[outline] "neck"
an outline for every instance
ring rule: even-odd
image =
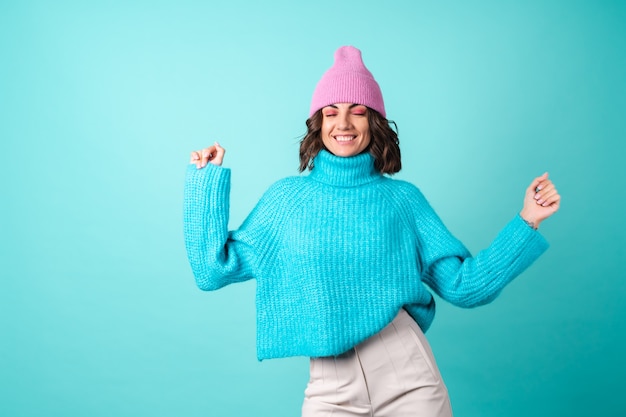
[[[367,152],[357,155],[349,157],[340,157],[322,149],[314,159],[314,167],[310,173],[309,177],[315,180],[329,185],[349,187],[365,184],[379,179],[382,175],[374,168],[374,157]]]

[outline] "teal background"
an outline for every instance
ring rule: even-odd
[[[451,395],[456,416],[625,416],[625,281],[626,1],[373,1],[257,2],[145,1],[57,2],[4,0],[0,5],[0,174],[1,181],[0,416],[298,416],[308,372],[306,358],[255,361],[254,281],[208,293],[197,290],[187,263],[182,238],[182,186],[189,152],[218,140],[228,151],[225,165],[233,169],[231,228],[237,227],[270,183],[297,172],[297,152],[313,88],[340,45],[352,44],[363,50],[364,60],[382,86],[388,115],[399,127],[404,169],[398,176],[418,185],[450,228],[474,253],[486,246],[504,224],[519,211],[524,190],[532,178],[548,170],[562,195],[562,209],[540,227],[552,248],[487,307],[463,311],[440,300],[438,315],[428,335]]]

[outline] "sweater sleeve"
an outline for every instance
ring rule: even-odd
[[[418,251],[422,267],[422,280],[441,297],[455,305],[468,308],[486,304],[494,300],[505,286],[526,269],[548,248],[548,244],[541,234],[527,225],[519,215],[515,216],[499,233],[489,246],[473,257],[461,242],[450,233],[422,195],[417,191],[417,206],[415,214],[419,245]]]
[[[198,287],[203,290],[215,290],[232,283],[244,281],[253,278],[253,250],[247,242],[233,239],[228,229],[229,211],[230,177],[230,170],[213,164],[209,164],[201,170],[190,164],[187,169],[184,193],[184,236],[187,254]]]

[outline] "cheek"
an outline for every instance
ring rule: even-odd
[[[364,118],[365,119],[361,119],[361,123],[359,123],[358,128],[362,135],[365,136],[371,136],[368,120]]]
[[[330,144],[330,138],[328,129],[325,129],[323,126],[320,132],[321,143],[322,142],[324,146],[328,147]]]
[[[371,136],[368,131],[368,133],[363,137],[365,138],[363,143],[366,148],[370,143],[371,141]]]
[[[322,124],[321,133],[322,139],[327,140],[330,136],[331,130],[332,132],[333,126],[329,123],[324,123]]]
[[[322,141],[326,142],[329,135],[328,134],[328,130],[323,128],[322,129],[320,133],[320,136],[322,140]]]
[[[329,124],[324,120],[321,125],[321,134],[323,135],[327,134],[327,133],[329,129]]]
[[[371,133],[368,126],[366,124],[361,131],[364,138],[369,142],[371,139]]]

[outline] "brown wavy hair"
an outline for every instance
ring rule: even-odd
[[[367,115],[370,133],[370,143],[364,152],[369,152],[375,159],[374,165],[377,171],[384,174],[393,174],[401,171],[401,155],[399,145],[398,132],[397,126],[394,121],[389,121],[378,112],[368,107],[367,110]],[[316,157],[320,150],[325,149],[321,136],[321,132],[323,117],[321,108],[306,121],[307,131],[300,143],[300,164],[299,169],[301,173],[306,169],[312,170],[314,167],[313,159]],[[395,129],[391,129],[392,124]]]

